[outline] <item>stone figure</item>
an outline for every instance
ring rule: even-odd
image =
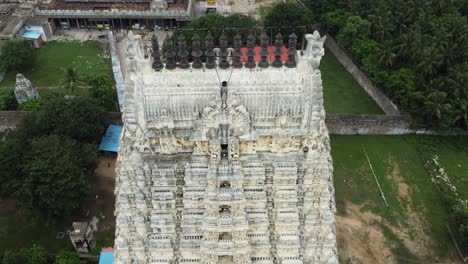
[[[296,60],[297,52],[296,48],[297,42],[297,36],[293,33],[289,36],[288,51],[288,58],[285,64],[286,67],[291,68],[296,67],[297,63]]]
[[[241,61],[242,53],[241,49],[242,45],[242,39],[240,35],[239,34],[236,34],[235,38],[234,36],[234,42],[233,61],[232,66],[237,69],[244,67]]]
[[[176,58],[176,53],[173,49],[173,43],[172,39],[168,36],[165,41],[164,44],[166,51],[165,55],[166,59],[166,69],[171,70],[175,69],[176,67],[176,61],[175,56]]]
[[[178,39],[178,52],[177,54],[180,60],[178,66],[178,67],[182,69],[186,69],[190,68],[190,64],[188,60],[189,53],[187,50],[187,46],[185,38],[186,37],[182,34],[181,33]]]
[[[281,56],[283,53],[282,49],[283,43],[283,38],[281,34],[282,33],[278,33],[275,38],[275,48],[274,52],[275,58],[271,65],[276,68],[279,68],[283,66],[283,62],[281,58]]]
[[[318,31],[314,31],[314,33],[312,34],[306,34],[307,44],[305,56],[309,61],[309,63],[312,69],[318,69],[321,59],[324,54],[324,45],[326,38],[326,36],[320,38],[320,33],[319,35]]]
[[[225,36],[224,31],[220,37],[220,41],[219,48],[220,48],[219,55],[219,61],[218,65],[220,69],[228,69],[230,66],[228,60],[228,51],[227,49],[228,47],[226,34]]]
[[[16,76],[16,83],[14,93],[18,104],[20,104],[32,99],[38,99],[40,98],[39,94],[37,90],[30,80],[29,80],[22,75],[22,74],[18,73]]]
[[[261,59],[259,63],[258,64],[259,67],[263,68],[267,68],[269,65],[268,57],[269,53],[268,49],[269,41],[269,37],[264,33],[262,33],[261,38],[261,49],[260,53]]]
[[[205,67],[208,69],[212,69],[216,68],[215,55],[214,51],[213,50],[214,45],[213,41],[213,37],[210,31],[206,37],[205,42],[206,52],[205,50],[206,62]]]
[[[152,50],[151,54],[153,59],[152,68],[157,71],[163,70],[164,66],[161,59],[161,53],[159,47],[159,42],[155,34],[154,33],[151,42],[152,40]]]
[[[246,61],[244,66],[247,68],[252,69],[256,67],[255,58],[254,60],[255,54],[254,48],[255,46],[255,38],[251,32],[248,37],[247,44],[247,49],[248,47],[247,54],[247,61]]]
[[[199,35],[196,33],[195,33],[192,39],[192,50],[191,54],[193,58],[192,68],[196,69],[200,69],[204,66],[203,65],[201,58],[203,54],[203,53],[201,50],[201,43]]]

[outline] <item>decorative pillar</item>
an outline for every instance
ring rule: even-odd
[[[216,68],[215,55],[213,48],[214,44],[213,43],[213,37],[209,31],[205,41],[206,51],[205,50],[206,62],[205,67],[208,69],[212,69]]]
[[[297,53],[296,49],[297,41],[297,37],[293,32],[289,37],[288,58],[285,64],[286,67],[291,68],[296,67],[297,63],[296,62],[296,57]]]
[[[268,57],[269,53],[268,48],[269,40],[268,36],[264,33],[262,33],[261,38],[261,50],[260,52],[261,60],[258,65],[258,66],[262,68],[266,68],[269,66]]]
[[[276,47],[274,52],[275,58],[271,65],[274,67],[279,68],[283,66],[283,62],[282,61],[281,56],[283,53],[281,47],[282,49],[283,42],[281,33],[279,33],[276,35],[275,44]]]
[[[152,37],[152,52],[151,54],[153,58],[152,68],[157,71],[163,70],[164,66],[161,60],[161,53],[159,47],[159,42],[155,34]]]
[[[245,64],[245,67],[251,69],[255,68],[256,66],[255,59],[254,61],[255,53],[254,49],[255,45],[255,37],[250,33],[248,37],[247,44],[247,49],[248,47],[247,54],[247,60]]]
[[[176,67],[176,62],[175,58],[176,54],[174,50],[173,49],[173,43],[171,38],[169,37],[167,37],[164,43],[165,48],[166,52],[165,54],[166,62],[166,69],[171,70],[175,69]]]
[[[227,38],[223,31],[223,33],[220,38],[219,49],[220,47],[219,58],[219,68],[223,69],[227,69],[231,66],[230,65],[227,59],[228,59],[228,53],[227,49],[228,45],[227,42]]]
[[[241,61],[242,53],[241,49],[242,45],[242,40],[240,35],[239,34],[235,34],[237,35],[234,38],[234,45],[233,60],[233,64],[232,62],[233,67],[238,69],[243,67],[243,65]]]
[[[203,54],[204,53],[200,50],[201,44],[199,35],[196,33],[195,33],[192,39],[192,46],[193,52],[192,50],[191,54],[193,58],[192,68],[197,69],[201,69],[203,66],[202,62],[201,57]]]
[[[179,50],[178,53],[177,53],[180,59],[180,61],[178,65],[178,67],[182,69],[186,69],[190,68],[190,64],[188,60],[189,53],[187,50],[185,36],[182,34],[181,33],[178,39],[178,46]]]

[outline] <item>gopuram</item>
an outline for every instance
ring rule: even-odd
[[[307,47],[302,54],[296,50],[297,38],[294,34],[286,38],[287,60],[282,60],[283,37],[279,34],[275,39],[275,50],[269,55],[267,35],[260,37],[260,57],[255,60],[255,36],[249,35],[246,42],[238,35],[233,38],[233,46],[228,46],[227,37],[223,34],[216,46],[210,33],[203,40],[195,33],[190,49],[183,35],[176,40],[166,39],[162,51],[157,39],[153,37],[150,51],[145,59],[145,43],[140,36],[131,34],[125,39],[127,72],[123,113],[124,129],[121,140],[117,167],[115,264],[139,263],[268,264],[293,264],[338,263],[335,230],[335,207],[329,137],[325,122],[320,66],[325,38],[315,33],[306,35]],[[244,44],[248,51],[243,54]]]

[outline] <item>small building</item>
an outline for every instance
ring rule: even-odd
[[[109,125],[105,135],[102,140],[99,147],[99,151],[101,151],[113,153],[117,153],[119,148],[120,136],[121,136],[123,127],[122,126],[114,125]]]
[[[43,40],[41,32],[37,31],[25,31],[22,36],[23,39],[31,41],[33,46],[36,48],[41,48],[44,44],[44,40]]]
[[[113,264],[114,256],[114,249],[112,248],[103,248],[100,254],[99,260],[99,264]]]
[[[86,222],[73,222],[72,227],[73,225],[73,229],[70,233],[69,231],[69,236],[72,243],[78,253],[89,253],[95,246],[95,241],[93,235],[93,231],[94,231],[90,223]]]

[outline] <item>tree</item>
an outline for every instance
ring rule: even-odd
[[[49,218],[66,215],[74,209],[79,207],[88,190],[87,179],[83,170],[83,162],[80,157],[94,154],[87,152],[82,152],[77,142],[73,140],[54,135],[38,138],[33,140],[30,145],[30,149],[26,151],[23,161],[23,181],[17,193],[17,195],[24,208],[33,212],[39,212]]]
[[[18,188],[21,180],[21,171],[22,149],[20,145],[17,141],[11,140],[4,141],[0,141],[0,183],[0,196],[12,196]]]
[[[47,135],[54,134],[63,136],[83,142],[94,142],[100,137],[103,130],[103,112],[97,101],[93,98],[77,96],[70,98],[66,98],[59,95],[52,95],[46,98],[47,103],[37,112],[32,112],[20,123],[18,133],[22,140],[26,140]]]
[[[397,56],[396,53],[396,48],[391,41],[385,41],[383,45],[379,45],[377,54],[378,58],[378,63],[383,66],[388,68],[392,66],[393,66],[395,60]]]
[[[43,107],[44,103],[42,99],[31,99],[25,102],[24,102],[18,106],[18,110],[21,111],[38,111]]]
[[[291,3],[280,3],[275,5],[269,14],[265,17],[264,26],[269,27],[278,28],[284,36],[288,36],[294,32],[298,35],[298,40],[300,43],[303,29],[298,28],[303,27],[309,28],[313,25],[314,21],[312,12],[308,9],[302,7],[297,4]]]
[[[36,245],[31,245],[33,246],[29,249],[25,251],[25,260],[26,258],[25,264],[46,264],[47,262],[47,254],[44,248],[44,247]]]
[[[353,41],[357,40],[368,39],[370,31],[370,26],[369,21],[365,20],[358,16],[350,16],[347,20],[345,25],[340,31],[338,35],[338,42],[345,47],[348,48],[352,47]]]
[[[57,256],[55,260],[54,264],[84,264],[87,262],[80,260],[76,252],[66,251],[61,251]]]
[[[14,90],[6,89],[1,89],[0,92],[0,111],[13,110],[15,110],[17,105],[17,102],[15,97]]]
[[[67,68],[65,71],[63,82],[64,87],[73,93],[74,91],[82,85],[82,80],[80,79],[80,75],[76,69],[74,68]]]
[[[87,78],[87,83],[89,87],[90,85],[89,92],[90,96],[96,99],[102,107],[108,111],[116,111],[117,99],[117,93],[115,88],[111,80],[105,75],[94,75]]]
[[[30,67],[34,63],[35,59],[35,55],[34,50],[29,42],[21,40],[22,41],[12,41],[8,42],[1,48],[0,57],[0,72],[6,72],[4,71],[14,70],[18,71],[26,69]]]

